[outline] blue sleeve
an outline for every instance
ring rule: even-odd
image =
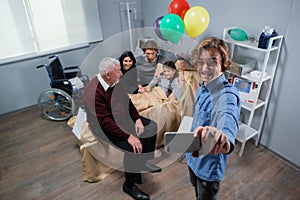
[[[241,109],[239,97],[238,93],[232,92],[228,92],[224,94],[225,96],[225,105],[221,106],[219,106],[217,113],[217,128],[227,135],[229,140],[232,144],[235,144],[235,139],[237,134],[238,128],[239,130],[238,122],[240,114],[240,109]],[[225,110],[223,106],[226,106]],[[224,99],[224,98],[220,98],[223,99]]]
[[[171,89],[176,99],[179,99],[181,97],[182,91],[179,85],[179,80],[180,79],[176,78],[172,81],[171,85]]]
[[[155,79],[157,78],[153,78],[151,82],[149,83],[151,91],[152,91],[153,88],[157,85],[160,80],[160,76],[159,78]]]

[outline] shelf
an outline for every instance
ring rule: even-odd
[[[248,74],[246,74],[239,77],[249,80],[253,82],[260,82],[260,77],[259,79],[253,78],[255,77],[250,76],[249,72]],[[262,82],[266,81],[271,79],[271,76],[270,75],[266,75],[262,78]]]
[[[259,81],[260,83],[260,78],[258,79],[251,76],[250,75],[249,73],[244,75],[240,75],[229,70],[225,71],[230,74],[235,75],[243,79],[249,80],[249,81],[258,83]],[[262,79],[261,83],[262,82],[272,79],[271,78],[271,76],[269,75],[265,75]]]
[[[253,55],[257,61],[256,66],[258,62],[263,65],[258,67],[258,72],[252,72],[253,76],[250,75],[251,70],[256,70],[252,66],[250,61],[245,64],[241,64],[237,69],[233,68],[232,71],[227,71],[227,79],[231,79],[235,76],[239,79],[233,79],[234,85],[239,89],[242,104],[243,114],[247,115],[246,120],[241,123],[236,137],[237,141],[242,143],[239,155],[242,156],[245,145],[248,140],[256,136],[257,136],[256,146],[258,145],[265,116],[273,83],[274,74],[275,74],[281,47],[283,39],[283,35],[279,35],[269,38],[267,49],[258,48],[258,42],[249,40],[241,41],[233,40],[228,33],[229,30],[238,27],[228,27],[223,30],[223,40],[228,44],[231,57],[230,59]],[[260,121],[256,130],[251,127],[254,117],[256,121]],[[248,63],[248,69],[241,67],[245,67]],[[271,62],[271,51],[272,53],[272,64]],[[254,100],[250,103],[248,99]],[[247,51],[248,48],[251,51]]]
[[[242,108],[247,109],[245,110],[251,111],[253,109],[254,103],[250,103],[250,102],[243,101],[242,104]],[[265,102],[263,101],[264,100],[258,99],[256,104],[254,108],[255,110],[265,105]]]
[[[252,138],[258,134],[258,131],[250,127],[243,123],[242,122],[239,126],[239,128],[236,139],[240,142],[242,143],[247,141],[248,140]]]
[[[225,41],[226,42],[230,44],[236,45],[247,48],[263,52],[267,52],[270,50],[266,49],[258,48],[258,42],[251,42],[247,40],[245,41],[236,41],[230,38],[226,38]],[[278,49],[278,47],[276,46],[272,46],[274,47],[271,47],[270,51],[273,51]]]
[[[228,27],[223,30],[223,40],[229,44],[230,44],[246,48],[252,49],[257,51],[266,52],[274,51],[280,49],[281,45],[281,41],[282,41],[283,35],[273,36],[275,37],[270,38],[269,42],[278,41],[280,41],[280,44],[275,45],[273,46],[269,46],[268,49],[266,49],[258,48],[258,42],[256,41],[252,41],[252,42],[248,40],[242,41],[238,41],[233,39],[229,36],[228,31],[233,28],[238,28],[234,26],[232,27]]]

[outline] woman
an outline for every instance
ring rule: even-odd
[[[124,51],[119,58],[120,63],[121,67],[121,72],[122,70],[123,75],[121,78],[121,83],[124,85],[125,89],[129,94],[136,93],[138,86],[136,65],[136,60],[132,52],[130,51]]]

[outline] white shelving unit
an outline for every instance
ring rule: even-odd
[[[223,32],[223,39],[229,46],[232,59],[242,57],[249,57],[255,59],[257,62],[256,70],[260,70],[261,74],[260,76],[255,78],[248,73],[246,74],[236,74],[232,72],[228,71],[227,75],[230,77],[235,76],[247,81],[251,82],[255,82],[257,86],[256,91],[251,102],[245,101],[242,102],[240,125],[239,130],[237,136],[237,140],[242,143],[240,151],[238,156],[242,156],[245,146],[246,142],[250,139],[256,137],[256,146],[259,144],[265,116],[273,83],[274,78],[276,71],[279,56],[282,43],[283,37],[284,36],[280,35],[270,38],[269,43],[267,49],[258,48],[258,42],[242,41],[238,41],[234,40],[229,36],[228,31],[231,29],[237,27],[232,27],[228,28],[225,28]]]

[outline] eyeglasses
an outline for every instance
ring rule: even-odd
[[[199,59],[198,64],[200,67],[203,67],[206,63],[207,67],[215,67],[217,64],[217,58],[215,57],[210,58],[205,60],[203,59]]]

